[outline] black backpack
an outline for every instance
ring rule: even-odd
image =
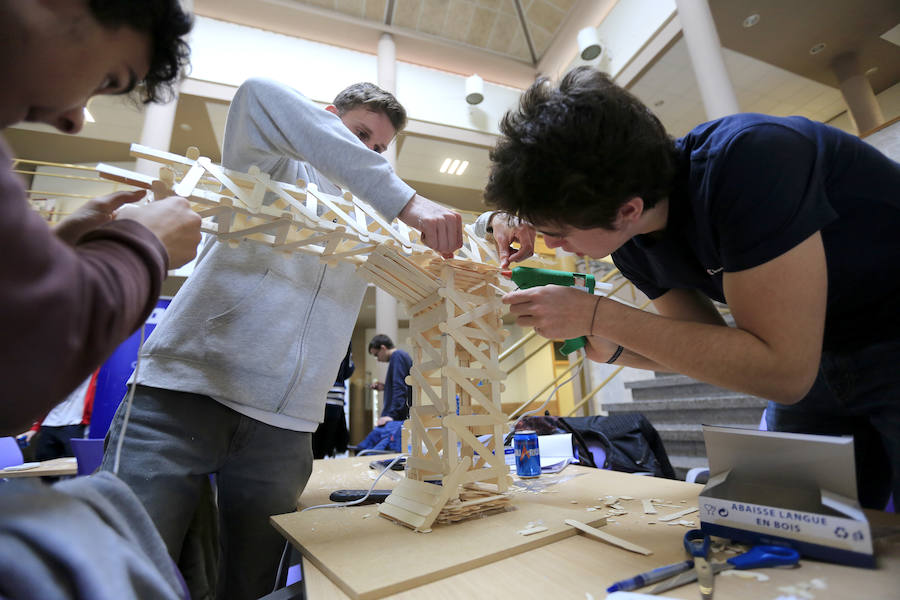
[[[538,416],[526,417],[516,424],[516,430],[533,429],[539,434],[572,433],[573,444],[582,465],[630,473],[647,472],[659,477],[672,479],[676,477],[659,434],[642,413],[621,413],[609,416],[568,417]],[[605,453],[604,465],[596,465],[590,447],[600,447]]]

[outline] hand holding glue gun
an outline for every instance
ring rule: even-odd
[[[504,271],[521,290],[504,295],[503,302],[510,305],[511,312],[517,316],[517,323],[521,325],[532,325],[539,334],[548,337],[563,337],[567,338],[560,351],[564,356],[585,346],[586,338],[579,334],[589,331],[590,324],[577,317],[586,311],[589,319],[596,300],[593,296],[596,283],[594,275],[527,267],[516,267],[509,271]],[[539,292],[541,296],[551,295],[560,297],[550,302],[538,302]],[[557,286],[574,289],[546,290],[531,290],[545,286]],[[557,306],[559,311],[547,307]],[[570,332],[574,335],[561,335]],[[550,322],[549,328],[544,324]],[[579,308],[584,303],[584,309]]]

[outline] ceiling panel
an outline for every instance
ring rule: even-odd
[[[732,80],[741,110],[745,112],[758,112],[779,116],[800,115],[815,120],[827,122],[846,110],[840,91],[836,88],[820,83],[726,48],[723,52],[727,69]],[[652,109],[672,136],[681,136],[697,125],[707,120],[685,42],[682,37],[629,89]]]
[[[709,0],[710,7],[722,45],[727,48],[761,60],[825,85],[834,86],[839,83],[831,67],[832,61],[841,54],[852,52],[858,54],[862,70],[877,69],[869,78],[876,94],[900,80],[900,47],[880,37],[900,22],[900,0],[866,0],[859,2],[844,0],[725,0]],[[743,26],[744,19],[752,14],[760,15],[758,23],[748,28]],[[825,43],[825,49],[815,55],[810,53],[811,47],[820,43]]]

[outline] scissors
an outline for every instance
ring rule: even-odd
[[[756,568],[795,565],[799,562],[799,553],[791,548],[767,545],[755,546],[746,553],[730,558],[724,563],[708,563],[709,537],[700,530],[691,530],[685,534],[685,547],[694,558],[694,570],[681,573],[659,584],[651,590],[651,594],[658,594],[687,584],[693,581],[698,580],[703,600],[712,599],[714,576],[723,571],[730,569],[746,570]],[[706,564],[701,578],[701,570],[697,566],[698,558]]]

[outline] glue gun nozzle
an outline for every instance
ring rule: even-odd
[[[512,275],[512,271],[509,269],[505,269],[507,270],[502,270],[501,269],[500,274],[504,276],[504,277],[511,278]]]

